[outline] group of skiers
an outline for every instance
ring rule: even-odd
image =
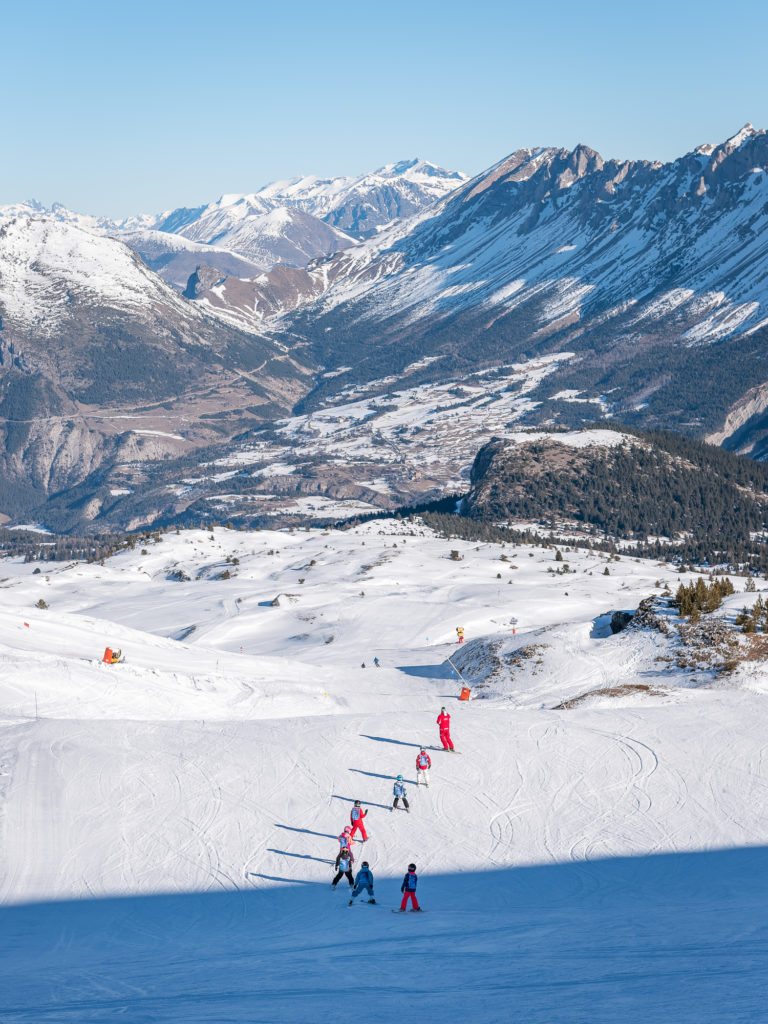
[[[355,800],[350,813],[350,823],[339,836],[340,849],[335,861],[336,874],[330,888],[335,889],[342,878],[346,877],[352,890],[349,905],[365,890],[368,894],[368,903],[375,904],[373,875],[368,860],[362,861],[360,869],[354,878],[352,868],[355,859],[351,849],[355,834],[359,829],[362,841],[368,840],[364,822],[368,812],[362,808],[361,800]],[[402,898],[400,912],[405,912],[410,898],[413,911],[421,911],[416,895],[418,878],[415,864],[410,863],[401,885]],[[423,746],[416,757],[417,786],[423,783],[428,787],[431,760]],[[450,716],[443,707],[437,721],[444,750],[456,752],[450,736]],[[392,811],[396,810],[401,799],[406,813],[410,811],[403,775],[399,774],[394,782]]]

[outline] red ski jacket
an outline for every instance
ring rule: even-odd
[[[428,754],[424,753],[418,753],[416,760],[416,766],[417,770],[422,769],[431,768],[431,760]]]
[[[441,713],[436,720],[440,728],[440,732],[449,732],[450,728],[450,715],[446,713]]]
[[[350,818],[351,824],[354,825],[356,821],[362,819],[367,815],[367,811],[365,811],[360,807],[353,807],[351,811]]]

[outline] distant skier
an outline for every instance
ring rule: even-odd
[[[340,849],[351,849],[352,840],[351,835],[352,831],[351,826],[347,826],[338,838],[340,846]]]
[[[367,815],[368,811],[364,811],[359,800],[356,800],[350,814],[351,827],[350,840],[354,837],[355,832],[360,829],[363,841],[367,840],[367,836],[363,820]]]
[[[354,888],[354,881],[352,873],[352,866],[354,859],[352,852],[348,849],[342,849],[337,856],[335,863],[337,873],[331,884],[331,888],[335,889],[342,877],[346,876],[349,882],[350,888]]]
[[[393,788],[393,793],[394,799],[392,807],[393,810],[398,807],[398,801],[402,799],[406,812],[409,812],[409,803],[407,799],[405,786],[402,774],[398,775]]]
[[[379,657],[374,657],[374,664],[376,668],[380,667],[380,662],[378,658]]]
[[[423,747],[416,758],[417,785],[420,785],[423,779],[427,787],[429,787],[429,770],[431,767],[431,759]]]
[[[400,912],[406,912],[408,899],[411,899],[413,911],[421,911],[416,895],[416,891],[418,879],[416,872],[416,865],[412,863],[408,865],[408,870],[404,877],[401,887],[401,891],[403,895],[400,908]]]
[[[450,735],[450,716],[446,711],[444,706],[436,721],[439,726],[440,733],[440,737],[444,750],[454,751],[454,747]]]
[[[368,901],[371,905],[376,903],[374,896],[374,880],[368,861],[363,861],[360,869],[355,880],[354,888],[349,901],[350,906],[356,897],[360,895],[363,889],[367,890],[369,897]]]
[[[364,661],[361,665],[361,668],[364,669],[366,668],[366,665]]]

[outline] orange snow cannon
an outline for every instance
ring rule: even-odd
[[[111,648],[107,647],[105,650],[103,658],[103,663],[112,664],[112,659],[113,653]]]
[[[471,692],[469,687],[462,687],[459,698],[460,701],[466,701],[470,700]]]

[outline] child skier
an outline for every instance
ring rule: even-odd
[[[355,833],[359,827],[362,834],[363,841],[367,840],[367,836],[364,825],[363,820],[367,815],[368,812],[363,810],[360,801],[356,800],[350,814],[351,826],[350,840],[354,837]]]
[[[350,888],[354,888],[354,880],[352,874],[352,865],[354,861],[354,857],[349,849],[341,849],[335,861],[335,865],[337,873],[331,884],[331,888],[335,889],[342,876],[346,876],[349,882]]]
[[[421,785],[422,777],[427,787],[429,787],[429,768],[431,768],[431,759],[423,747],[416,759],[417,781],[417,785]]]
[[[436,721],[439,726],[440,734],[440,738],[444,750],[454,751],[454,747],[450,735],[450,716],[446,711],[444,706]]]
[[[351,842],[352,844],[351,834],[352,830],[350,826],[347,826],[338,838],[340,845],[340,849],[351,849]]]
[[[403,896],[401,903],[400,912],[405,912],[409,898],[411,899],[413,911],[421,911],[416,895],[416,890],[418,879],[416,872],[416,865],[412,863],[408,865],[408,870],[404,877],[401,889]]]
[[[394,799],[392,807],[393,810],[398,807],[398,802],[401,798],[402,800],[406,811],[409,813],[409,804],[407,799],[405,787],[402,774],[399,774],[394,784],[393,791]]]
[[[356,897],[361,893],[363,889],[367,890],[369,897],[368,901],[371,905],[376,903],[373,890],[374,882],[372,873],[370,869],[368,861],[363,861],[360,869],[355,880],[354,888],[349,901],[350,906]]]

